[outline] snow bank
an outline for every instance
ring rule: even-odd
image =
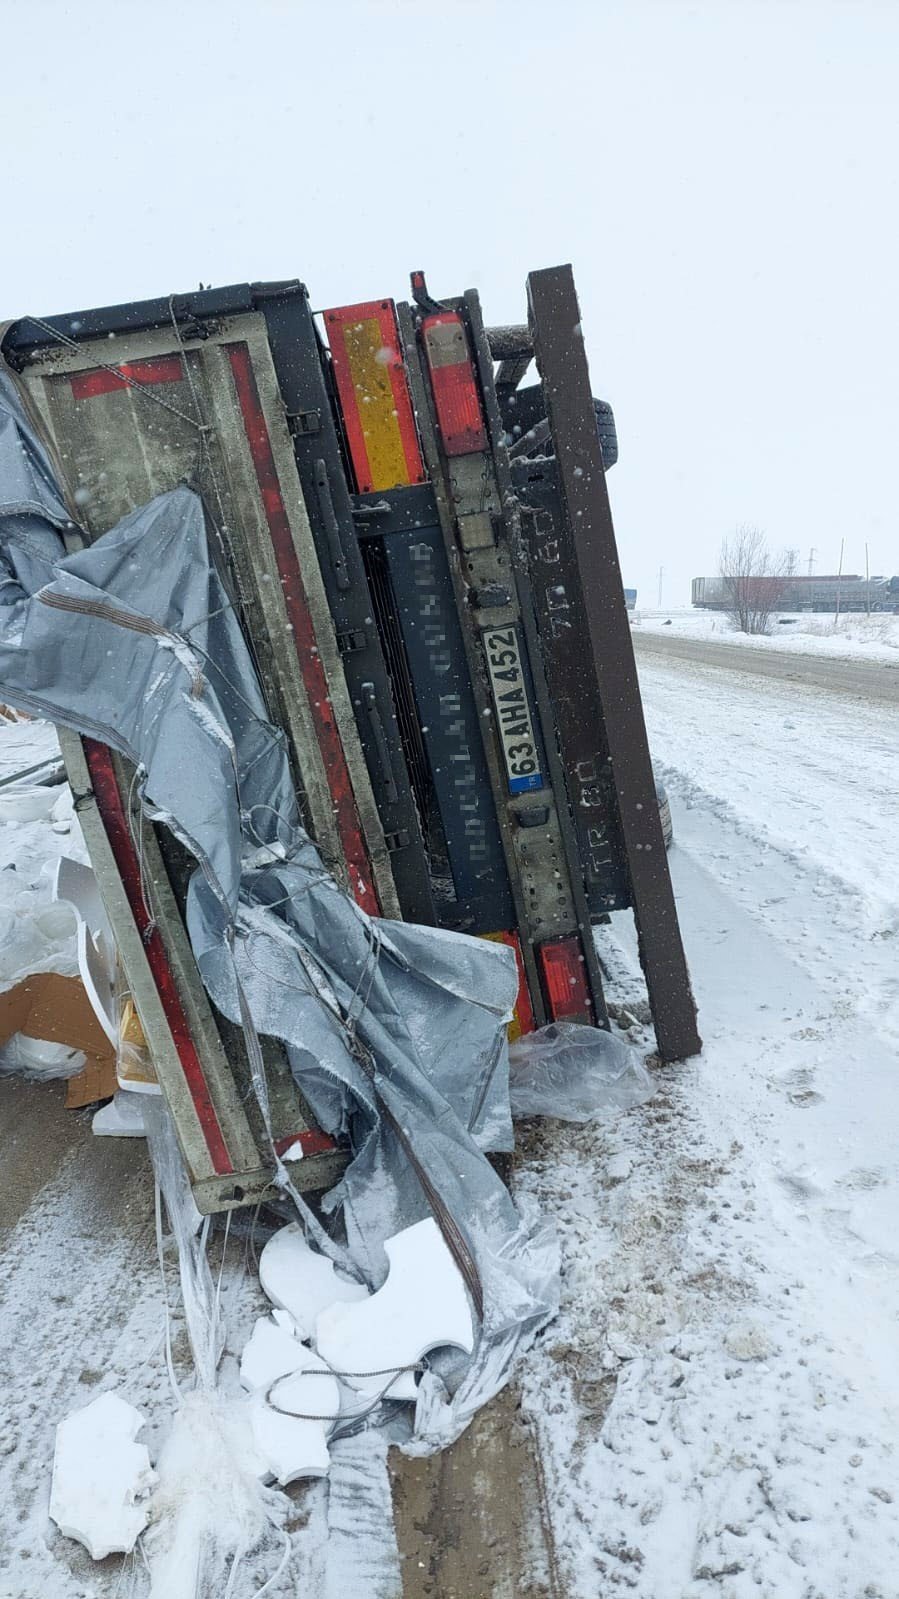
[[[895,1342],[899,1313],[899,1254],[896,1249],[899,1002],[894,941],[899,925],[899,750],[881,711],[771,683],[763,701],[744,678],[651,658],[640,664],[651,742],[676,815],[672,867],[706,1046],[699,1061],[658,1073],[660,1094],[609,1128],[539,1128],[517,1172],[518,1187],[553,1210],[563,1243],[563,1307],[523,1372],[524,1404],[542,1443],[549,1508],[567,1597],[622,1592],[643,1599],[893,1599],[899,1556],[899,1403],[895,1380]],[[622,915],[599,934],[618,995],[636,987],[636,951]]]
[[[734,628],[724,613],[687,608],[664,611],[641,610],[632,617],[633,630],[722,642],[748,648],[782,650],[828,657],[877,660],[899,666],[899,615],[844,613],[837,622],[832,614],[780,613],[772,617],[770,634],[762,636],[745,635]]]

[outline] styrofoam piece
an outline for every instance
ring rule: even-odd
[[[290,1413],[293,1418],[334,1420],[341,1412],[340,1386],[329,1365],[313,1349],[303,1346],[303,1365],[273,1383],[268,1394],[269,1404],[277,1411]]]
[[[389,1377],[383,1375],[349,1376],[349,1373],[379,1373],[416,1364],[430,1349],[451,1344],[470,1354],[474,1340],[474,1328],[464,1282],[433,1218],[427,1218],[391,1238],[384,1246],[391,1266],[385,1284],[363,1302],[333,1304],[318,1315],[314,1343],[321,1357],[357,1392],[375,1396],[386,1387]]]
[[[53,888],[53,898],[70,902],[93,934],[102,939],[102,950],[111,972],[114,972],[115,954],[115,942],[93,870],[87,865],[71,858],[63,856],[56,863]]]
[[[382,1385],[390,1381],[390,1385],[384,1393],[384,1397],[399,1402],[416,1402],[418,1397],[418,1380],[414,1371],[401,1371],[392,1382],[388,1377],[382,1378]]]
[[[114,976],[110,976],[105,956],[99,949],[87,924],[79,920],[77,928],[77,950],[79,973],[93,1009],[109,1041],[116,1047],[118,1040],[118,1019]]]
[[[146,1447],[134,1441],[144,1421],[141,1412],[110,1391],[64,1419],[57,1428],[49,1513],[63,1534],[81,1542],[96,1561],[114,1552],[130,1552],[148,1520],[147,1504],[137,1502],[155,1481]]]
[[[53,895],[56,901],[69,905],[76,919],[78,966],[82,981],[98,1020],[113,1046],[118,1045],[118,1021],[115,997],[116,962],[114,937],[96,883],[93,871],[87,865],[62,856],[56,864],[53,886]]]
[[[96,1112],[92,1120],[92,1130],[95,1136],[127,1137],[146,1137],[142,1100],[140,1095],[118,1089],[111,1101]]]
[[[301,1477],[320,1477],[327,1473],[330,1462],[327,1440],[328,1422],[303,1420],[293,1416],[280,1414],[265,1403],[261,1394],[256,1394],[251,1401],[251,1419],[255,1454],[265,1462],[268,1473],[283,1487]]]
[[[288,1311],[296,1324],[301,1337],[311,1337],[320,1312],[335,1303],[355,1303],[368,1298],[368,1291],[364,1286],[338,1276],[331,1260],[309,1248],[299,1223],[291,1223],[280,1229],[265,1246],[260,1256],[259,1267],[261,1286],[273,1304]]]
[[[243,1350],[240,1367],[241,1381],[246,1389],[267,1391],[273,1382],[298,1370],[313,1354],[297,1337],[292,1323],[285,1325],[284,1312],[278,1322],[272,1317],[263,1317],[256,1320],[251,1336]]]

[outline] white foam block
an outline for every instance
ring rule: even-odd
[[[282,1313],[277,1321],[272,1317],[262,1317],[256,1321],[251,1336],[243,1350],[240,1367],[240,1377],[244,1387],[252,1391],[260,1390],[265,1391],[277,1380],[298,1370],[312,1353],[296,1336],[294,1323]]]
[[[380,1372],[415,1364],[430,1350],[448,1344],[471,1353],[475,1333],[464,1282],[434,1220],[429,1218],[401,1232],[384,1245],[391,1266],[384,1286],[363,1302],[335,1304],[319,1313],[314,1338],[319,1355],[359,1393],[374,1395],[385,1389],[389,1376],[348,1377],[347,1373]]]
[[[288,1311],[296,1324],[301,1337],[312,1337],[319,1313],[334,1303],[355,1303],[368,1298],[368,1291],[364,1286],[338,1276],[331,1260],[308,1247],[300,1224],[292,1223],[279,1230],[263,1248],[259,1264],[261,1286],[273,1304]]]
[[[133,1441],[145,1420],[139,1411],[113,1393],[105,1393],[88,1405],[65,1418],[57,1428],[49,1513],[62,1533],[81,1542],[96,1561],[114,1552],[129,1552],[147,1523],[147,1505],[137,1502],[155,1481],[146,1447]]]
[[[57,863],[53,888],[54,897],[61,903],[68,903],[76,918],[79,973],[93,1009],[110,1042],[115,1046],[118,1038],[117,1024],[115,943],[91,867],[63,856]]]
[[[277,1411],[286,1412],[297,1418],[331,1421],[339,1415],[341,1406],[339,1385],[329,1366],[315,1351],[305,1347],[302,1366],[273,1384],[268,1400]]]
[[[279,1414],[266,1404],[261,1395],[254,1395],[251,1405],[251,1419],[255,1450],[265,1463],[269,1474],[283,1487],[301,1477],[322,1476],[327,1473],[330,1462],[327,1440],[328,1423],[304,1420],[288,1415]]]
[[[295,1369],[279,1378],[271,1375],[291,1352],[268,1332],[260,1343],[254,1368],[257,1373],[265,1369],[267,1380],[252,1396],[250,1407],[254,1454],[264,1462],[265,1475],[273,1477],[283,1486],[301,1477],[325,1475],[329,1466],[327,1439],[332,1421],[340,1413],[340,1388],[329,1367],[314,1351],[297,1343],[302,1359],[301,1369]],[[287,1337],[282,1326],[272,1330]]]
[[[95,1113],[92,1120],[92,1130],[95,1136],[127,1137],[145,1137],[146,1133],[144,1121],[142,1096],[119,1089],[111,1101]]]

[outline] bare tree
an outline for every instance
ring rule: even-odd
[[[786,590],[786,580],[791,568],[795,569],[795,552],[789,551],[775,560],[770,554],[763,531],[755,526],[744,524],[723,540],[720,555],[720,573],[723,590],[727,600],[729,618],[740,631],[749,634],[767,634],[770,630],[771,615],[778,609]]]

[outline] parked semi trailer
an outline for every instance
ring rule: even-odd
[[[700,1046],[669,876],[604,473],[617,453],[612,412],[592,397],[572,271],[562,266],[529,275],[527,323],[486,328],[476,292],[435,300],[418,272],[407,304],[383,297],[315,312],[300,281],[243,285],[12,323],[2,342],[3,357],[62,471],[73,509],[72,547],[99,539],[130,511],[185,481],[202,494],[213,552],[255,660],[271,721],[283,730],[306,826],[333,873],[365,911],[501,940],[514,950],[521,980],[513,1032],[557,1019],[607,1026],[602,974],[590,929],[612,909],[633,907],[660,1054],[676,1060]],[[170,830],[141,816],[128,761],[96,739],[62,735],[74,798],[129,982],[202,1210],[255,1203],[271,1179],[271,1151],[254,1111],[246,1039],[209,1002],[183,922],[191,859]],[[300,1141],[299,1185],[329,1185],[343,1156],[301,1103],[280,1043],[264,1040],[276,1148]],[[535,358],[538,381],[523,382]]]
[[[756,596],[772,609],[788,612],[828,612],[837,609],[858,612],[899,612],[899,577],[872,576],[868,579],[857,574],[828,575],[761,575],[739,580],[744,586],[748,583]],[[692,603],[695,607],[726,611],[732,608],[733,602],[727,580],[719,575],[712,577],[697,577],[692,580]]]

